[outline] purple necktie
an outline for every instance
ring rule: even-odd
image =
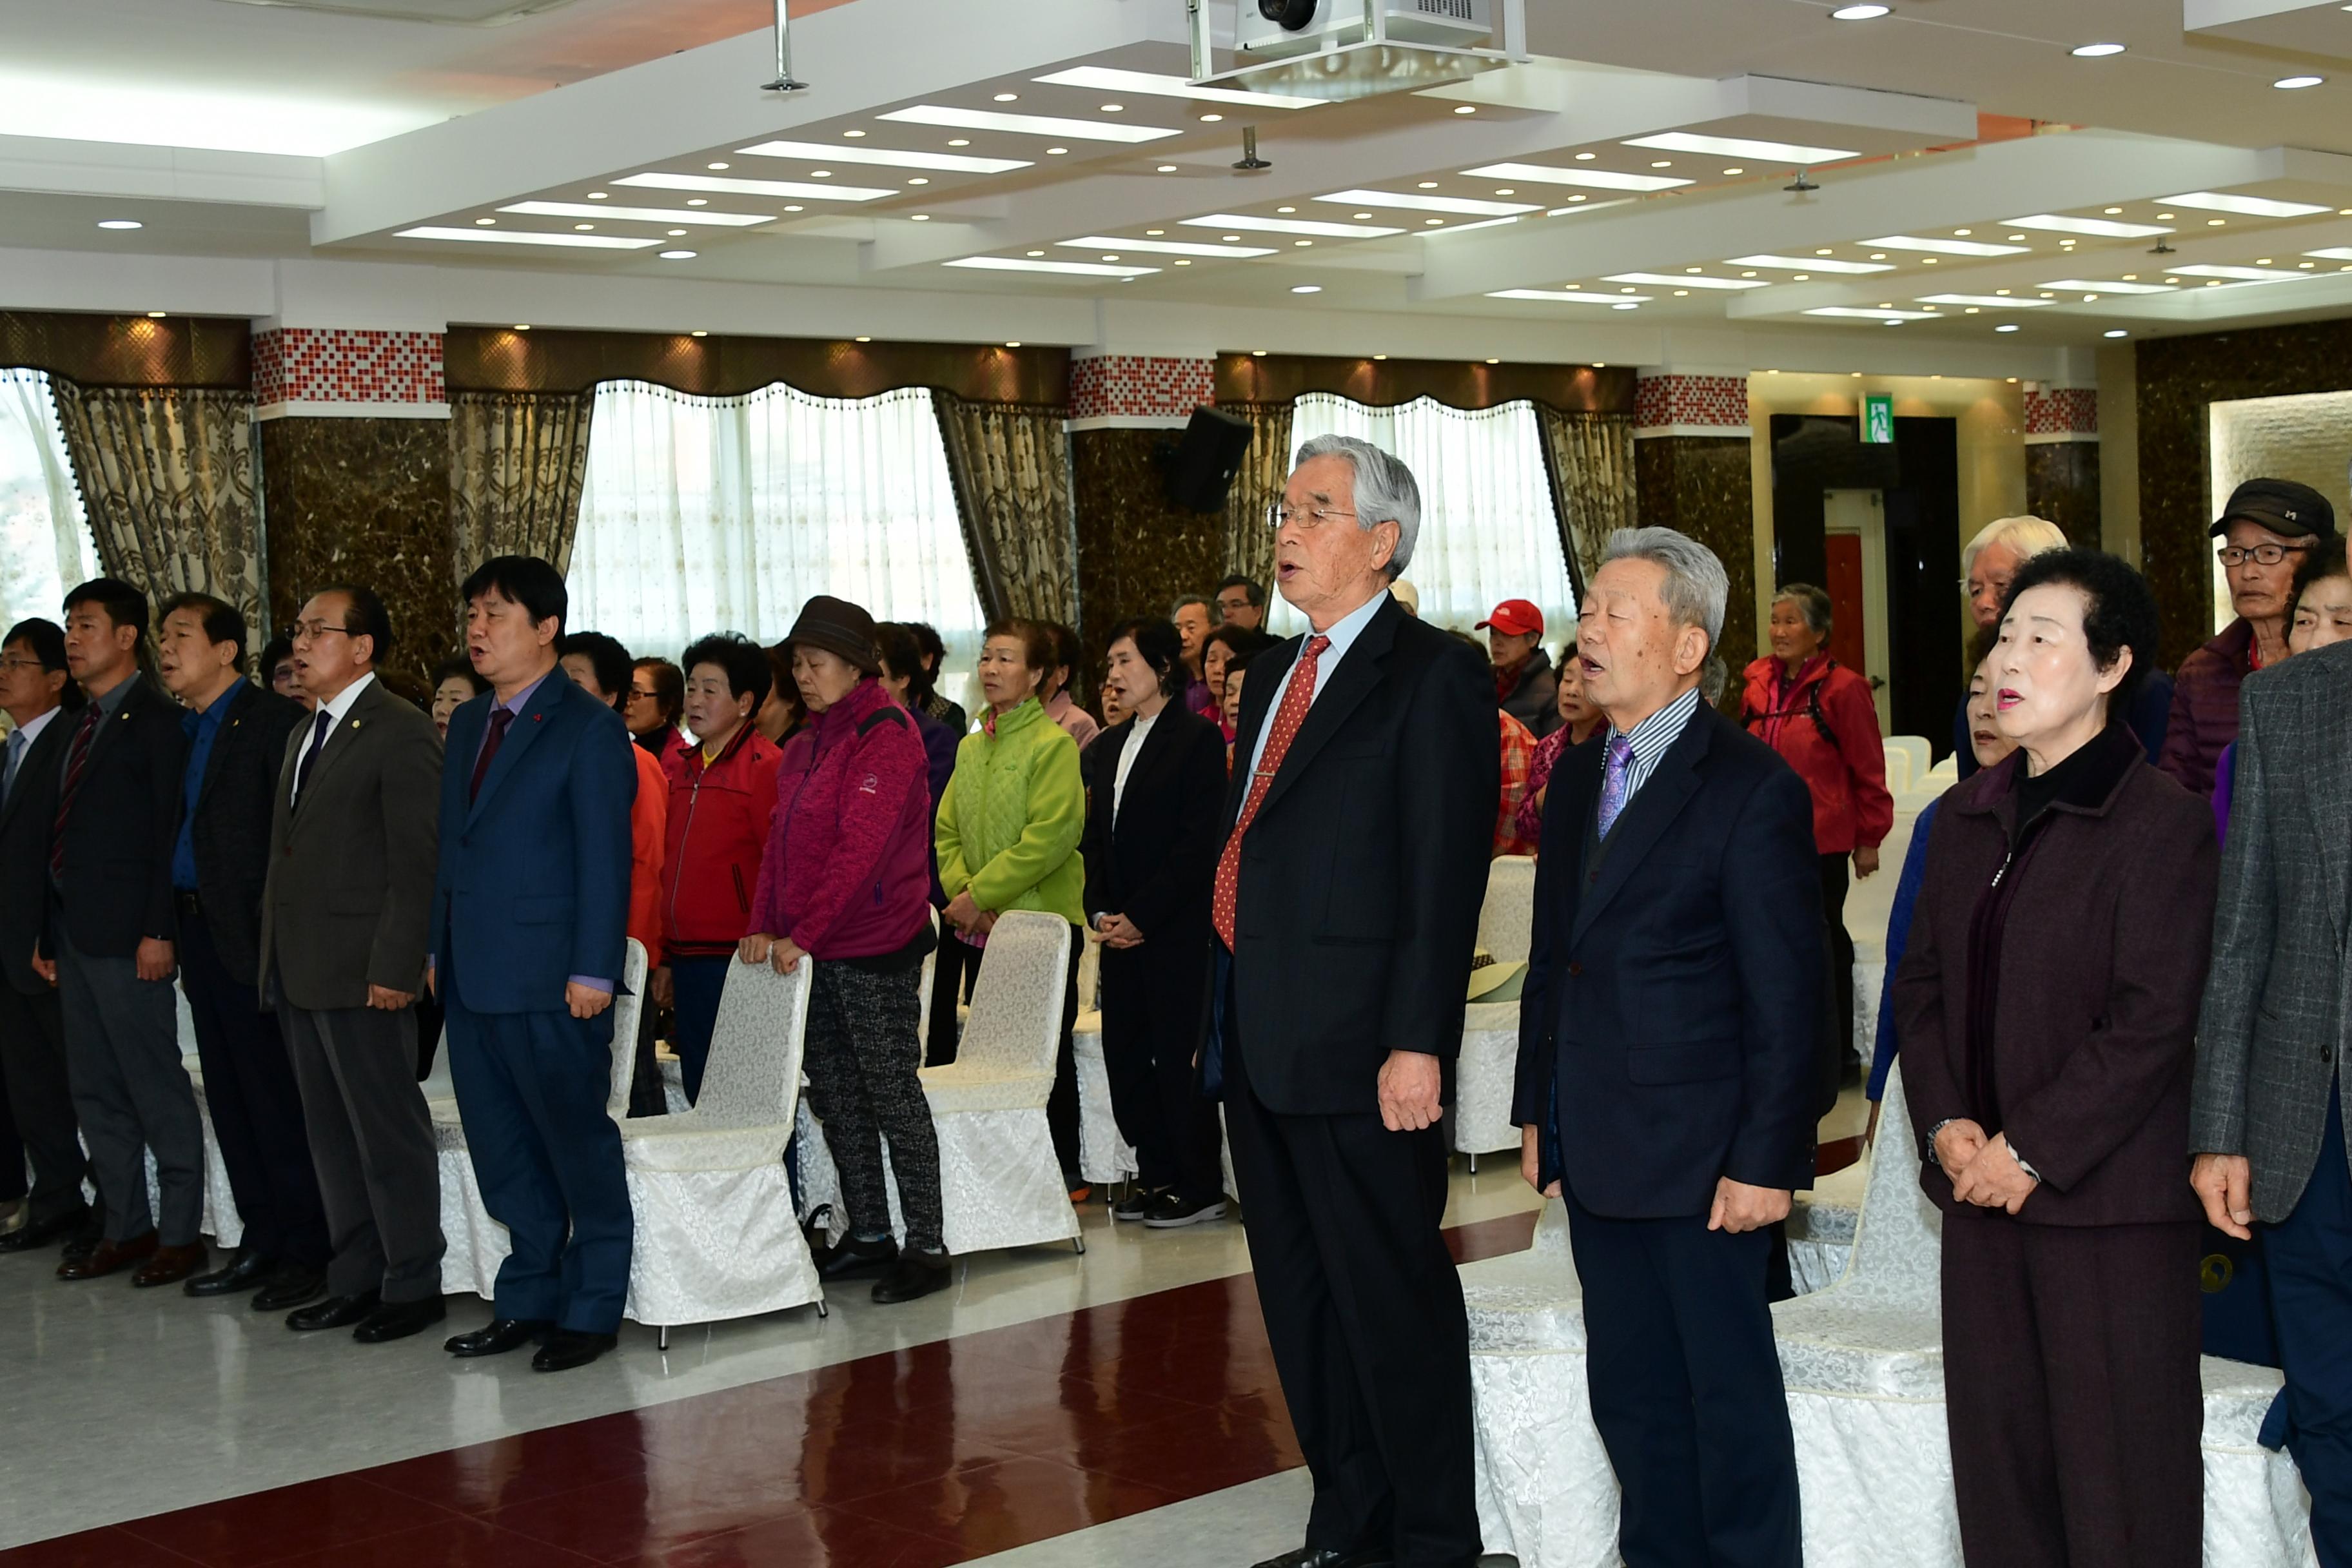
[[[1604,778],[1598,806],[1598,836],[1605,839],[1627,803],[1630,769],[1633,757],[1630,741],[1622,735],[1612,735],[1608,743]]]

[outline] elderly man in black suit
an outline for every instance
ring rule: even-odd
[[[1561,754],[1546,800],[1513,1119],[1523,1125],[1523,1172],[1539,1190],[1566,1198],[1591,1352],[1590,1403],[1622,1489],[1621,1552],[1627,1563],[1798,1568],[1801,1543],[1795,1458],[1768,1302],[1771,1232],[1813,1173],[1823,931],[1809,791],[1780,756],[1701,701],[1728,598],[1727,574],[1711,551],[1675,531],[1654,527],[1615,533],[1582,603],[1576,651],[1587,692],[1611,721],[1607,733]]]
[[[1422,514],[1417,485],[1402,462],[1364,441],[1333,436],[1306,442],[1274,514],[1278,588],[1312,632],[1257,658],[1244,690],[1211,910],[1215,937],[1203,1078],[1223,1089],[1257,1284],[1279,1376],[1316,1490],[1304,1545],[1261,1568],[1454,1568],[1478,1560],[1465,1316],[1458,1277],[1439,1229],[1448,1189],[1441,1120],[1450,1094],[1499,781],[1491,681],[1475,649],[1405,614],[1387,590],[1412,556]]]
[[[163,605],[158,639],[158,677],[181,703],[188,747],[172,864],[182,984],[190,1004],[210,1117],[244,1230],[238,1255],[225,1267],[185,1281],[186,1294],[201,1297],[258,1291],[254,1304],[270,1310],[296,1305],[322,1292],[328,1236],[294,1074],[277,1018],[264,1008],[258,986],[261,907],[274,789],[289,738],[304,715],[298,703],[244,679],[247,624],[237,609],[213,595],[184,592]]]
[[[87,1167],[68,1083],[60,1000],[53,977],[35,972],[34,960],[48,909],[48,853],[63,763],[85,698],[68,677],[63,629],[47,619],[30,619],[14,626],[0,641],[0,706],[14,725],[0,756],[0,1071],[18,1139],[30,1162],[32,1178],[24,1224],[0,1237],[0,1252],[26,1252],[83,1235],[95,1221],[80,1194]]]

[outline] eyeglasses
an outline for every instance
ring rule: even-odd
[[[1333,517],[1358,517],[1359,513],[1349,510],[1316,507],[1294,509],[1278,502],[1269,507],[1266,516],[1267,527],[1277,531],[1294,523],[1304,529],[1316,529]]]
[[[0,658],[0,670],[44,670],[47,668],[38,658]]]
[[[1966,578],[1960,581],[1959,587],[1966,597],[1973,598],[1984,593],[2005,595],[2010,587],[2010,580]]]
[[[2217,551],[2217,559],[2224,568],[2235,568],[2251,560],[2260,565],[2270,566],[2280,564],[2290,554],[2300,554],[2311,547],[2305,544],[2285,545],[2273,542],[2265,542],[2251,547],[2224,546]]]
[[[627,700],[631,701],[643,700],[652,700],[656,699],[657,693],[647,689],[633,688],[628,694]]]
[[[296,623],[287,628],[285,634],[290,642],[299,645],[315,642],[328,635],[355,636],[350,628],[320,622]]]

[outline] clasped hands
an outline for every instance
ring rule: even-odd
[[[1121,914],[1108,913],[1100,916],[1097,929],[1104,946],[1118,949],[1128,949],[1141,945],[1145,940],[1144,934],[1130,919]]]
[[[949,902],[941,912],[948,923],[969,934],[985,936],[994,924],[997,917],[994,913],[981,910],[967,889],[958,892]]]
[[[1958,1119],[1944,1126],[1935,1138],[1935,1152],[1939,1164],[1952,1181],[1955,1200],[2016,1215],[2040,1184],[2021,1167],[2003,1133],[1988,1140],[1981,1126],[1970,1119]]]
[[[742,963],[753,965],[768,962],[778,974],[789,974],[795,970],[804,952],[790,937],[778,937],[764,932],[747,934],[739,943],[739,959]]]

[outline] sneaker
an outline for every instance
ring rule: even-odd
[[[1094,1191],[1092,1184],[1080,1176],[1067,1175],[1066,1179],[1068,1199],[1074,1206],[1090,1201]]]
[[[1174,1228],[1222,1218],[1226,1215],[1227,1202],[1223,1194],[1212,1200],[1196,1202],[1186,1198],[1180,1193],[1172,1190],[1159,1194],[1142,1221],[1149,1228]]]
[[[821,1249],[814,1259],[820,1279],[828,1281],[887,1272],[900,1256],[895,1239],[887,1236],[874,1241],[861,1241],[853,1235],[833,1247]]]
[[[1127,1222],[1144,1220],[1159,1194],[1147,1189],[1137,1187],[1128,1196],[1112,1205],[1110,1212],[1114,1220]]]
[[[948,1253],[909,1250],[901,1254],[887,1274],[873,1288],[870,1298],[878,1304],[893,1304],[916,1300],[946,1288],[953,1279]]]

